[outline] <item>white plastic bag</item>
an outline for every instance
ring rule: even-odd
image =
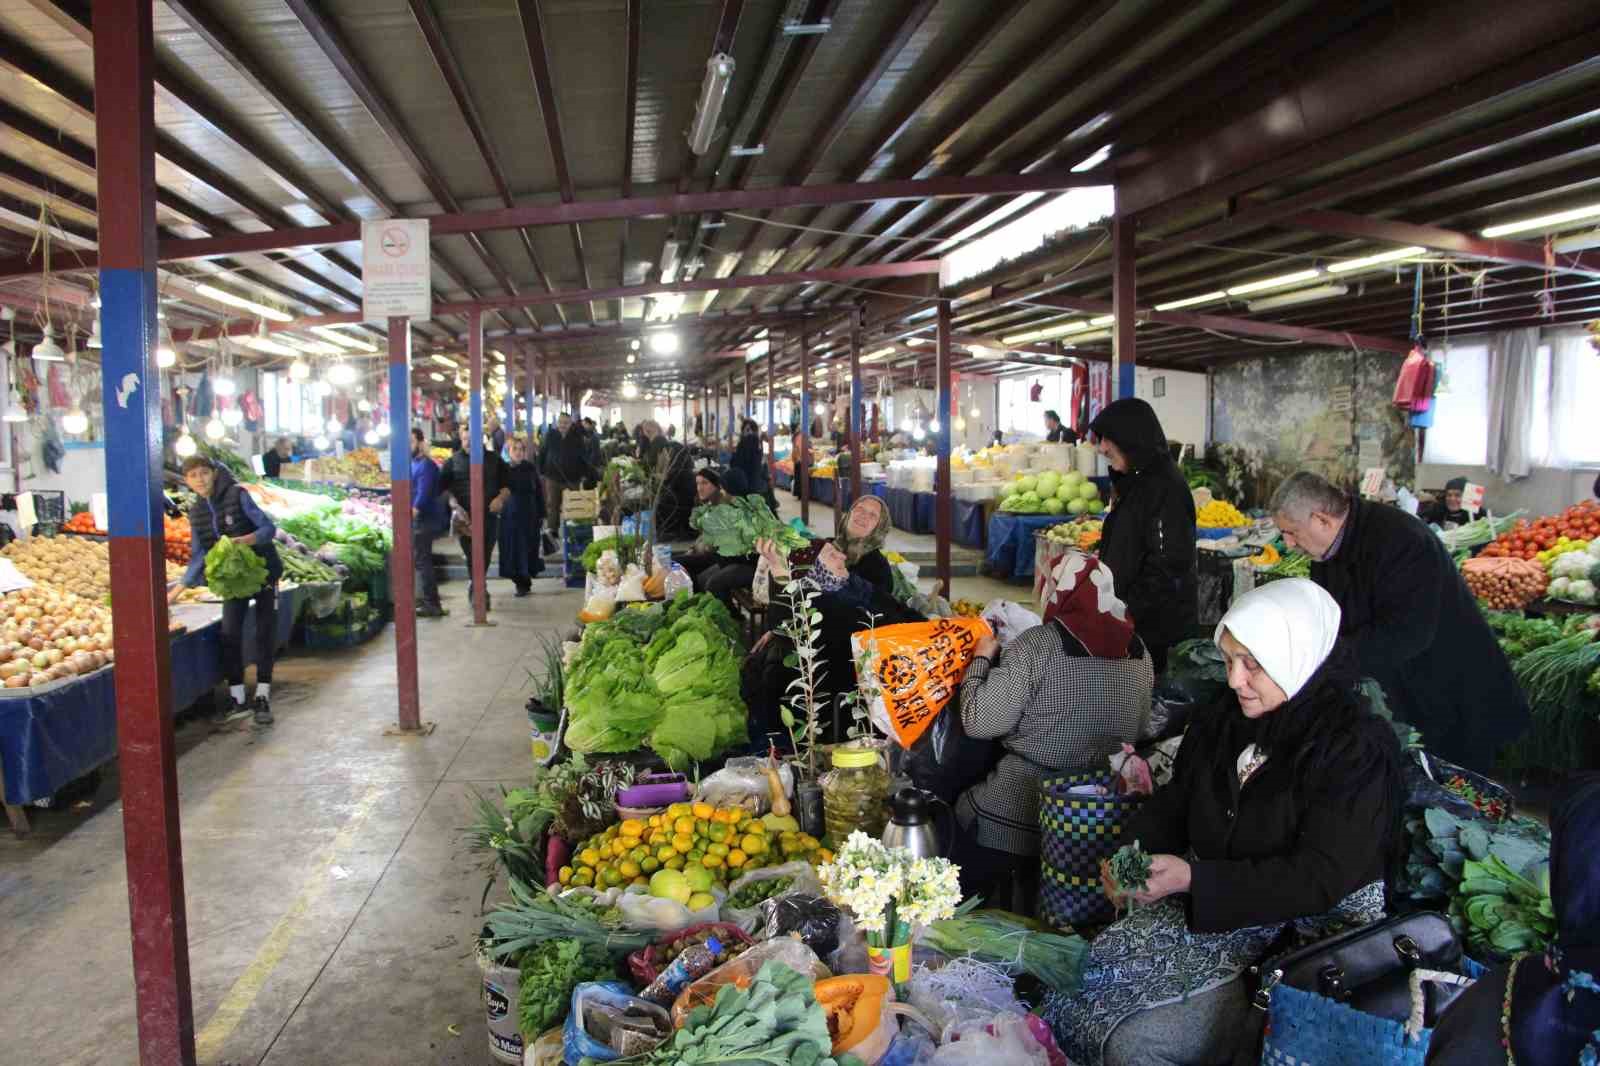
[[[626,891],[618,900],[616,904],[621,911],[627,924],[635,928],[656,930],[663,933],[672,933],[692,925],[720,921],[720,906],[728,893],[714,886],[710,893],[716,901],[713,905],[692,911],[686,906],[670,899],[653,897],[645,892]]]
[[[980,617],[989,624],[1002,648],[1008,647],[1024,631],[1042,624],[1042,617],[1012,601],[1001,599],[996,599],[987,604],[982,611]]]
[[[728,898],[732,898],[748,884],[787,877],[792,879],[791,885],[769,898],[779,898],[792,894],[821,895],[823,891],[812,866],[803,859],[775,866],[759,868],[738,878],[729,885]],[[723,901],[722,920],[737,924],[747,932],[754,934],[764,921],[763,909],[760,901],[748,908],[732,908]]]
[[[990,1066],[1002,1062],[1010,1066],[1049,1066],[1049,1054],[1033,1037],[1023,1016],[1002,1012],[986,1020],[972,1022],[946,1033],[942,1045],[929,1061],[932,1066]]]
[[[642,568],[636,564],[629,564],[622,576],[616,591],[616,599],[620,602],[638,602],[647,599],[643,585],[645,574]]]
[[[762,769],[768,764],[764,757],[742,756],[728,759],[723,768],[704,779],[696,791],[695,798],[716,807],[739,806],[758,816],[767,813],[771,808],[769,785]],[[793,772],[788,763],[781,763],[778,768],[779,778],[787,795],[792,795],[794,787]]]

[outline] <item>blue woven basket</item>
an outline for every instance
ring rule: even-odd
[[[1401,1023],[1362,1012],[1309,991],[1281,985],[1272,988],[1267,1029],[1261,1060],[1262,1066],[1424,1066],[1433,1030],[1423,1029],[1414,1040],[1408,1038]],[[1462,973],[1475,979],[1482,976],[1483,968],[1463,956]]]
[[[1085,773],[1048,778],[1041,782],[1040,824],[1041,844],[1040,918],[1061,928],[1110,924],[1116,917],[1115,910],[1102,891],[1099,873],[1100,862],[1110,857],[1118,847],[1123,826],[1143,802],[1143,797],[1120,795],[1097,796],[1073,795],[1070,789],[1086,785],[1113,786],[1112,773]]]

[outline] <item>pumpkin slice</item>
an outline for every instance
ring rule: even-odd
[[[834,1055],[852,1051],[869,1042],[876,1044],[882,1039],[884,1025],[890,1026],[887,1036],[891,1039],[897,1026],[893,1015],[885,1012],[884,1007],[895,1000],[893,986],[886,977],[868,974],[853,974],[822,980],[815,985],[815,997],[825,1011]],[[880,1040],[870,1040],[877,1035]]]

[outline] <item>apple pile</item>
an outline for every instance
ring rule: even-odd
[[[1104,509],[1097,486],[1079,472],[1071,471],[1064,474],[1047,471],[1042,473],[1020,475],[1013,483],[998,507],[1000,511],[1013,513],[1059,515],[1100,514]]]

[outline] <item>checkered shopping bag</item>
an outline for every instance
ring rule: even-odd
[[[1098,866],[1117,849],[1124,824],[1139,808],[1145,797],[1113,793],[1114,777],[1108,771],[1058,776],[1042,780],[1040,809],[1041,849],[1040,917],[1058,928],[1106,925],[1116,918],[1115,910],[1102,891]]]

